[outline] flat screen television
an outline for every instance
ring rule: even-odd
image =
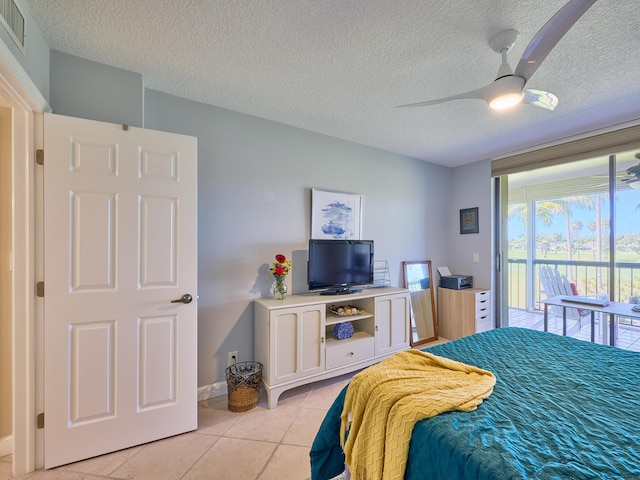
[[[343,240],[309,239],[308,281],[309,291],[327,295],[346,294],[361,291],[363,286],[369,286],[373,284],[374,272],[374,242],[370,240]]]

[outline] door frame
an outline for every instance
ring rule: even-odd
[[[43,147],[43,130],[42,113],[52,111],[46,100],[4,42],[0,40],[0,96],[12,110],[12,141],[13,145],[12,174],[13,269],[12,354],[12,408],[13,474],[18,475],[32,471],[43,466],[43,434],[36,429],[36,411],[43,406],[42,371],[42,345],[35,346],[36,339],[41,338],[43,319],[42,300],[37,300],[34,293],[36,279],[42,276],[42,183],[42,172],[38,172],[35,161],[35,150]]]

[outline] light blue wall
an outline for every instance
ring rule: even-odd
[[[471,273],[484,280],[489,259],[490,199],[488,161],[451,169],[292,127],[148,90],[141,96],[141,75],[52,51],[49,71],[49,50],[40,48],[30,52],[24,67],[57,113],[110,122],[138,125],[142,117],[144,127],[198,137],[198,221],[199,307],[198,384],[202,386],[224,381],[227,351],[237,350],[242,361],[253,357],[253,299],[267,293],[271,279],[264,271],[277,252],[293,257],[294,265],[289,283],[295,293],[306,289],[305,264],[310,225],[311,188],[363,194],[363,237],[375,240],[376,258],[389,261],[391,282],[395,287],[402,284],[401,262],[431,259],[434,266],[447,265],[462,273]],[[458,209],[477,205],[480,209],[480,234],[460,236],[458,232]],[[481,261],[480,265],[471,263],[472,252],[479,252]],[[109,91],[109,106],[103,100],[106,87]],[[80,90],[74,79],[86,79]]]
[[[146,128],[198,136],[199,320],[199,385],[222,381],[228,351],[239,350],[240,360],[250,360],[253,354],[253,299],[267,293],[273,280],[264,272],[276,253],[282,253],[293,259],[293,290],[306,290],[306,251],[310,228],[312,188],[363,194],[363,238],[375,240],[375,258],[389,261],[392,283],[397,286],[402,284],[401,265],[402,260],[446,259],[448,247],[446,234],[449,217],[444,206],[451,190],[451,170],[446,168],[273,122],[147,90],[145,97]]]
[[[50,103],[53,113],[119,124],[125,124],[138,127],[143,127],[143,90],[142,75],[66,54],[53,50],[50,56]]]
[[[491,242],[492,236],[490,219],[492,214],[492,201],[491,160],[485,160],[452,169],[452,188],[450,207],[453,211],[451,215],[456,217],[452,223],[448,237],[451,241],[449,269],[454,273],[473,275],[475,287],[491,289],[492,269],[494,263],[491,257]],[[480,221],[479,234],[460,234],[459,221],[459,210],[478,206],[478,214]],[[473,253],[478,253],[479,260],[477,263],[473,262]]]

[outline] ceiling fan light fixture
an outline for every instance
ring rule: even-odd
[[[558,97],[548,92],[524,88],[546,57],[552,51],[563,36],[597,0],[565,0],[565,5],[553,15],[549,21],[536,33],[527,46],[514,71],[507,61],[507,55],[512,48],[519,35],[516,30],[510,29],[499,32],[489,39],[489,45],[492,50],[501,55],[502,61],[493,83],[477,89],[446,97],[415,103],[402,105],[398,107],[418,107],[438,104],[460,99],[473,99],[484,100],[492,110],[508,109],[522,102],[553,111],[558,103]]]
[[[488,103],[490,107],[495,110],[502,110],[510,108],[516,105],[521,102],[524,96],[523,92],[509,92],[511,93],[506,93],[493,98]]]
[[[485,99],[490,108],[496,110],[502,110],[510,108],[518,104],[523,100],[524,96],[523,90],[525,83],[524,79],[517,76],[511,75],[496,79],[491,86],[487,89]]]

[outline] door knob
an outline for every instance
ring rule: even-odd
[[[178,299],[172,300],[171,303],[182,303],[187,304],[191,303],[193,299],[192,295],[188,294],[184,294],[183,296]]]

